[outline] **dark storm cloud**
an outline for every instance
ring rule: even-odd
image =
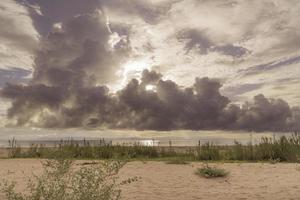
[[[155,71],[144,70],[142,74],[142,80],[141,78],[142,84],[155,84],[162,78],[162,74],[158,73]]]
[[[288,104],[284,101],[280,99],[268,99],[261,94],[254,97],[253,103],[247,104],[247,103],[243,105],[241,112],[237,120],[237,125],[241,128],[245,128],[249,130],[255,130],[262,131],[264,130],[279,131],[286,127],[287,130],[287,120],[291,117],[292,113],[291,109]]]
[[[214,121],[229,102],[227,98],[220,95],[219,90],[221,84],[217,81],[206,78],[197,78],[193,87],[183,88],[179,87],[175,82],[168,80],[156,79],[160,76],[158,76],[150,82],[157,88],[152,91],[145,90],[145,85],[149,84],[149,74],[157,74],[154,72],[147,71],[144,71],[141,83],[134,79],[122,90],[119,93],[119,98],[122,103],[129,107],[130,116],[134,116],[132,124],[134,126],[127,128],[148,129],[161,130],[184,129],[204,129],[215,128]]]
[[[112,48],[108,42],[111,34],[108,29],[102,15],[97,13],[78,16],[63,24],[61,29],[52,31],[41,43],[43,48],[38,52],[35,61],[35,66],[32,83],[41,83],[52,86],[59,86],[63,85],[67,87],[76,87],[89,86],[94,84],[107,83],[114,81],[117,67],[124,57],[130,51],[124,42],[124,40],[121,48]]]
[[[100,8],[99,0],[50,0],[52,1],[46,0],[16,0],[21,4],[27,6],[30,12],[33,19],[34,24],[37,29],[41,34],[46,35],[52,28],[52,24],[60,22],[65,22],[69,20],[73,17],[77,15],[89,13],[93,12],[96,8]],[[35,5],[39,5],[42,15],[37,14],[35,10],[30,7]]]
[[[8,117],[16,117],[17,124],[22,125],[29,123],[36,123],[42,126],[56,126],[60,127],[81,126],[86,113],[91,114],[89,105],[96,111],[101,108],[100,104],[103,105],[105,98],[100,98],[101,94],[106,97],[107,87],[97,87],[96,85],[107,83],[114,81],[117,68],[122,60],[130,51],[127,47],[125,42],[121,41],[122,45],[115,48],[108,42],[112,33],[108,29],[105,19],[102,14],[98,12],[90,14],[86,14],[75,17],[63,24],[61,28],[55,28],[46,37],[41,40],[41,48],[36,54],[33,77],[28,86],[8,85],[2,90],[2,95],[13,100],[13,105],[8,112]],[[93,99],[98,102],[92,102]],[[55,111],[55,115],[51,114]]]
[[[30,12],[32,18],[35,26],[42,35],[46,35],[51,29],[54,23],[62,22],[66,22],[74,16],[93,12],[95,9],[99,9],[103,11],[107,9],[110,10],[121,13],[123,15],[138,16],[146,22],[150,24],[155,24],[159,22],[162,18],[166,16],[167,12],[176,1],[172,0],[168,2],[157,3],[155,4],[147,1],[133,0],[50,0],[16,0],[21,4],[27,7]],[[41,16],[36,10],[31,6],[36,6],[37,4],[40,8]]]
[[[193,86],[184,88],[180,87],[174,82],[170,80],[162,80],[162,75],[154,71],[144,70],[141,81],[133,79],[121,90],[114,95],[110,94],[108,88],[104,86],[95,86],[83,87],[71,90],[61,86],[47,86],[39,84],[25,86],[11,85],[7,85],[2,92],[2,96],[13,100],[13,105],[8,114],[9,118],[16,119],[18,125],[31,125],[43,127],[96,127],[121,128],[143,130],[165,130],[188,129],[192,130],[211,129],[245,130],[254,131],[276,131],[299,130],[299,108],[290,108],[286,102],[280,99],[268,99],[261,94],[254,97],[253,102],[247,102],[241,107],[230,103],[227,97],[221,96],[220,91],[221,85],[218,81],[207,78],[196,78]],[[156,89],[147,91],[146,87],[150,82]]]
[[[9,118],[16,117],[17,123],[19,125],[23,125],[27,123],[31,119],[42,109],[40,108],[54,109],[59,107],[59,105],[62,101],[64,93],[62,92],[62,88],[54,87],[49,87],[41,84],[37,85],[24,86],[7,84],[7,85],[1,92],[1,96],[12,99],[12,107],[8,111],[7,115]]]

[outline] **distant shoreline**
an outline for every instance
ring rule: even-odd
[[[279,137],[284,135],[288,136],[292,134],[291,132],[252,132],[234,131],[212,130],[195,131],[187,130],[165,131],[157,132],[159,131],[150,131],[120,130],[92,130],[70,129],[63,130],[41,129],[2,128],[0,129],[0,147],[4,147],[8,146],[8,140],[16,139],[21,146],[29,146],[33,143],[43,143],[52,146],[62,140],[71,140],[78,141],[85,140],[93,142],[96,142],[103,139],[107,142],[112,141],[113,144],[135,143],[139,143],[143,145],[156,146],[169,146],[169,141],[172,141],[172,146],[193,146],[198,145],[199,140],[203,143],[208,142],[212,142],[216,145],[233,145],[235,140],[243,144],[249,143],[251,139],[253,144],[259,143],[262,136],[263,137]]]

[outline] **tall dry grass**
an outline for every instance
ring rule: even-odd
[[[75,159],[114,159],[119,160],[142,159],[161,159],[193,161],[209,160],[214,161],[221,160],[236,161],[234,160],[245,161],[267,161],[274,160],[284,162],[296,162],[300,161],[300,135],[295,133],[290,137],[283,136],[277,139],[271,138],[262,138],[260,143],[254,145],[250,143],[247,146],[235,141],[234,145],[226,146],[218,146],[212,143],[208,143],[192,148],[188,148],[184,151],[176,151],[176,147],[162,148],[151,146],[145,146],[137,144],[132,146],[120,145],[113,145],[103,142],[91,145],[90,143],[85,141],[80,144],[74,141],[63,141],[58,145],[54,147],[46,147],[42,145],[33,145],[26,151],[22,151],[15,140],[9,148],[9,156],[12,158],[52,158],[61,157]]]

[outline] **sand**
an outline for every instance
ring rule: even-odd
[[[300,172],[299,170],[300,164],[286,163],[269,164],[267,163],[213,163],[210,165],[216,165],[230,171],[230,175],[226,178],[206,179],[195,175],[194,171],[203,164],[196,162],[186,165],[172,165],[161,162],[150,161],[146,162],[136,161],[127,163],[125,167],[120,172],[120,177],[124,178],[136,176],[141,177],[139,181],[123,187],[122,199],[129,200],[137,199],[138,200],[155,200],[159,199],[168,200],[187,200],[206,199],[204,200],[215,199],[229,200],[238,199],[265,199],[276,200],[289,199],[300,200]],[[34,159],[0,159],[0,179],[5,178],[22,183],[18,187],[20,190],[24,186],[24,182],[33,172],[37,174],[41,173],[41,167],[40,160]],[[0,200],[5,199],[0,194]]]

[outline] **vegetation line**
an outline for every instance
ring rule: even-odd
[[[163,147],[145,146],[138,144],[132,146],[120,145],[112,145],[102,140],[99,144],[94,144],[92,145],[88,142],[78,143],[72,140],[62,141],[54,147],[46,147],[43,145],[38,145],[34,144],[27,148],[26,149],[19,146],[16,140],[9,141],[9,158],[53,158],[62,157],[72,159],[109,159],[124,160],[147,159],[164,159],[179,163],[178,160],[187,161],[204,161],[208,160],[215,161],[221,160],[228,161],[269,161],[273,163],[276,162],[300,162],[300,135],[296,133],[289,137],[283,136],[277,139],[263,137],[258,145],[250,143],[247,145],[243,145],[236,141],[234,145],[226,146],[218,146],[208,142],[204,144],[193,147],[179,148],[171,146],[167,147]]]

